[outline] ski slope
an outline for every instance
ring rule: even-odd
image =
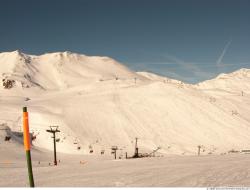
[[[103,156],[96,156],[61,154],[57,154],[60,161],[57,166],[48,165],[53,162],[53,153],[48,153],[45,151],[38,151],[33,148],[31,152],[32,160],[34,181],[36,187],[235,187],[250,186],[249,154],[208,155],[202,156],[184,156],[168,155],[164,157],[159,157],[135,159],[124,159],[114,160],[113,157]],[[25,153],[23,147],[19,147],[13,142],[4,143],[0,140],[0,150],[6,153],[0,157],[0,187],[29,187],[28,175],[26,166]]]
[[[192,156],[186,156],[168,155],[158,157],[134,159],[124,159],[114,160],[113,156],[109,155],[89,155],[57,154],[58,162],[58,166],[53,166],[53,152],[51,152],[33,147],[31,153],[33,169],[33,175],[36,187],[216,187],[220,186],[224,187],[249,186],[250,172],[249,166],[250,162],[250,158],[249,154],[236,154],[214,155]],[[1,124],[0,129],[0,149],[1,153],[0,160],[0,187],[28,187],[29,185],[27,169],[25,157],[25,151],[20,138],[13,132],[5,126]],[[11,136],[11,141],[4,141],[3,138],[7,135]]]
[[[2,83],[0,90],[0,104],[1,108],[0,123],[4,123],[14,132],[22,132],[22,107],[27,105],[30,117],[30,129],[37,138],[32,142],[35,147],[49,150],[53,149],[51,135],[45,131],[49,126],[58,125],[61,132],[58,135],[59,142],[57,143],[58,151],[63,153],[78,154],[91,154],[100,155],[101,150],[110,155],[110,146],[118,146],[120,157],[124,157],[126,152],[131,156],[134,151],[135,138],[139,137],[138,144],[140,153],[148,153],[160,147],[159,154],[192,155],[197,154],[197,146],[202,145],[202,155],[227,153],[227,151],[249,149],[250,145],[249,137],[250,133],[249,127],[250,101],[250,71],[245,68],[230,74],[223,74],[214,79],[194,85],[146,72],[136,72],[132,71],[120,63],[108,57],[89,56],[66,52],[49,53],[42,55],[28,55],[19,51],[0,53],[0,75]],[[6,89],[6,80],[8,84]]]

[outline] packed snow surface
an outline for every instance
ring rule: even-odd
[[[37,149],[33,147],[31,153],[33,169],[33,174],[36,187],[208,187],[221,186],[225,187],[232,186],[250,186],[250,154],[244,154],[209,155],[193,156],[188,156],[166,155],[163,157],[158,157],[131,159],[123,159],[115,160],[109,155],[72,155],[59,153],[57,156],[60,161],[57,166],[52,166],[53,158],[53,153]],[[0,187],[29,187],[28,172],[26,167],[25,152],[22,146],[18,142],[12,141],[6,142],[0,141],[0,149],[1,153],[0,160]],[[5,135],[3,129],[0,134]]]
[[[57,133],[57,150],[62,153],[81,154],[93,154],[98,155],[102,152],[109,155],[111,146],[118,146],[120,157],[125,157],[125,151],[130,155],[134,153],[135,140],[137,136],[140,153],[149,153],[159,148],[158,152],[164,154],[189,155],[197,154],[198,146],[201,145],[201,154],[219,154],[231,151],[239,151],[250,148],[250,117],[250,72],[247,68],[228,74],[221,74],[217,78],[194,85],[146,72],[134,72],[118,62],[108,57],[88,56],[67,52],[49,53],[38,56],[25,54],[19,51],[0,53],[0,75],[2,83],[0,89],[0,104],[1,108],[0,123],[6,125],[14,132],[22,133],[22,107],[27,105],[29,114],[30,132],[36,137],[32,142],[35,147],[49,150],[53,149],[51,135],[45,131],[51,126],[59,126],[60,133]]]

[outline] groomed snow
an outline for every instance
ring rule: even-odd
[[[88,56],[67,52],[48,53],[40,56],[25,54],[19,51],[0,53],[0,76],[2,84],[0,86],[0,148],[1,152],[0,161],[0,186],[27,186],[26,164],[20,135],[22,131],[22,107],[27,105],[29,114],[30,131],[37,138],[33,141],[32,152],[35,179],[38,186],[226,186],[249,185],[249,155],[227,153],[250,149],[250,118],[250,70],[242,69],[229,74],[221,74],[217,78],[194,85],[146,72],[133,72],[113,59],[106,57]],[[52,125],[58,125],[61,132],[57,134],[58,141],[57,148],[61,162],[57,168],[47,165],[53,160],[51,151],[53,147],[51,135],[45,131]],[[134,154],[135,137],[138,137],[139,153],[149,153],[160,147],[156,155],[160,157],[128,160],[124,159],[126,151],[130,157]],[[121,159],[114,162],[111,153],[111,146],[119,146],[118,155]],[[201,156],[197,157],[198,145],[201,145]],[[3,141],[6,136],[12,136],[11,141]],[[105,155],[100,155],[103,150]],[[80,164],[81,159],[85,164]]]
[[[89,154],[92,149],[94,154],[100,155],[101,150],[109,151],[111,146],[117,145],[122,151],[122,157],[125,152],[132,153],[134,148],[134,139],[139,137],[140,152],[150,152],[159,147],[161,153],[184,155],[193,155],[197,153],[197,146],[202,145],[204,154],[220,154],[234,149],[239,151],[250,147],[249,138],[250,134],[249,125],[250,101],[249,97],[250,71],[245,68],[230,74],[223,74],[212,80],[193,85],[145,72],[133,72],[113,59],[106,57],[88,56],[67,52],[50,53],[38,56],[25,54],[19,51],[0,53],[0,75],[2,79],[16,81],[12,88],[6,90],[1,84],[0,93],[0,100],[1,110],[0,123],[6,123],[13,131],[22,132],[22,107],[27,105],[30,116],[30,129],[37,137],[33,143],[35,147],[51,150],[51,136],[45,130],[52,125],[58,125],[61,131],[58,135],[59,140],[58,147],[59,152],[79,154]]]
[[[59,154],[57,158],[61,161],[58,166],[49,166],[49,162],[52,163],[53,157],[53,153],[41,152],[32,149],[33,170],[33,174],[36,187],[215,187],[250,186],[250,155],[235,154],[223,155],[189,156],[171,156],[148,158],[115,160],[111,157],[69,155]],[[4,148],[5,155],[0,157],[0,186],[9,187],[29,187],[27,167],[26,169],[25,153],[23,149],[11,146],[12,151],[16,151],[14,155],[6,152]]]

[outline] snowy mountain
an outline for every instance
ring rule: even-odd
[[[112,79],[116,77],[123,78],[127,78],[140,77],[136,74],[131,71],[127,68],[110,58],[106,57],[100,57],[94,56],[90,57],[83,55],[76,54],[69,52],[64,52],[45,54],[40,56],[28,55],[22,53],[18,51],[2,53],[0,55],[0,61],[1,67],[0,74],[4,79],[9,80],[15,80],[17,86],[28,87],[34,86],[42,88],[46,90],[55,89],[63,89],[79,85],[90,81],[93,82],[100,80],[108,80]]]
[[[249,149],[250,123],[249,115],[250,111],[250,70],[242,69],[233,73],[219,75],[217,78],[194,85],[188,84],[172,79],[145,72],[133,72],[123,65],[108,57],[92,57],[68,52],[50,53],[38,56],[25,54],[18,51],[0,53],[0,75],[2,83],[0,90],[0,103],[1,109],[0,124],[6,123],[12,131],[21,132],[22,118],[22,107],[27,105],[30,116],[30,129],[36,138],[33,142],[34,146],[49,149],[53,149],[51,137],[46,131],[51,125],[58,125],[61,132],[58,135],[58,151],[72,153],[98,154],[102,151],[110,155],[110,146],[118,146],[120,156],[124,156],[125,152],[132,154],[134,150],[135,138],[138,137],[139,151],[148,153],[160,147],[160,152],[171,154],[196,154],[198,145],[202,146],[202,154],[224,153],[233,150]]]

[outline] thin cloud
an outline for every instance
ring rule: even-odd
[[[232,42],[232,40],[229,40],[229,41],[225,46],[221,54],[217,60],[216,63],[217,67],[219,67],[224,65],[226,65],[222,63],[222,61],[227,51],[227,50]]]
[[[161,76],[165,76],[169,78],[185,82],[189,82],[194,83],[194,78],[192,77],[180,75],[171,69],[166,69],[168,70],[156,68],[151,68],[151,69],[146,72],[149,72],[154,73],[159,75]]]
[[[203,78],[212,77],[210,76],[212,75],[207,72],[202,71],[198,66],[192,63],[188,62],[186,62],[174,56],[167,54],[165,54],[164,57],[170,60],[175,62],[176,64],[193,73],[195,76]]]

